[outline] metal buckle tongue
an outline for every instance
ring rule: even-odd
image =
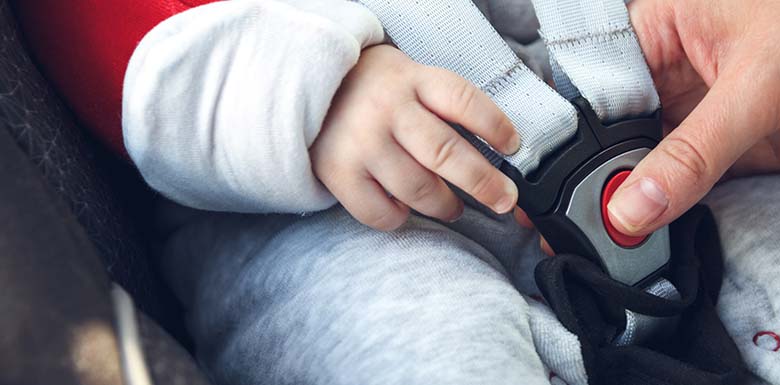
[[[656,281],[670,259],[669,233],[667,226],[646,237],[637,239],[623,236],[614,230],[605,215],[605,205],[615,188],[627,174],[661,139],[661,110],[656,111],[652,116],[621,121],[606,125],[601,122],[586,100],[580,97],[572,101],[579,111],[579,122],[576,136],[547,157],[536,171],[525,177],[505,161],[500,169],[515,182],[521,192],[518,204],[528,215],[543,236],[557,253],[569,253],[584,256],[599,264],[610,277],[625,284],[644,288]]]

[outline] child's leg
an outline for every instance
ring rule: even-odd
[[[780,352],[773,350],[780,349],[780,290],[780,176],[765,176],[732,181],[716,188],[706,200],[715,213],[724,252],[725,264],[725,278],[718,305],[719,312],[729,332],[734,338],[750,369],[769,383],[780,384]]]
[[[188,307],[188,325],[196,340],[199,357],[220,384],[281,383],[312,384],[437,384],[441,383],[530,384],[550,383],[534,348],[528,320],[528,305],[510,283],[496,260],[489,252],[467,237],[430,221],[415,217],[399,231],[384,235],[358,224],[339,208],[307,218],[247,216],[217,216],[186,226],[173,235],[167,247],[165,266],[169,281]]]

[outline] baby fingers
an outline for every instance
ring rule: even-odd
[[[473,146],[442,120],[419,104],[409,104],[402,113],[397,114],[393,131],[395,139],[415,160],[432,172],[440,176],[498,213],[506,213],[513,209],[517,201],[518,192],[515,184],[487,161]]]
[[[367,165],[369,173],[395,198],[422,214],[449,222],[453,221],[459,218],[463,212],[463,203],[437,175],[422,166],[403,149],[397,143],[393,142],[384,146],[379,154],[370,160]]]

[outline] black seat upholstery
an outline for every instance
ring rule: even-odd
[[[6,128],[41,171],[50,185],[70,207],[94,244],[111,278],[129,291],[141,309],[175,333],[179,322],[177,304],[156,273],[149,259],[150,235],[141,224],[147,223],[152,195],[129,165],[111,155],[75,124],[73,117],[39,73],[23,47],[23,38],[16,28],[11,7],[3,0],[0,4],[0,123]]]
[[[152,380],[158,384],[207,384],[185,349],[157,324],[181,341],[186,341],[180,308],[157,274],[150,256],[154,235],[147,230],[154,194],[146,188],[133,168],[110,154],[80,128],[28,56],[14,18],[12,8],[6,0],[0,0],[0,220],[0,306],[4,309],[0,321],[0,384],[120,384],[122,372],[110,295],[111,281],[118,283],[128,291],[141,311],[138,315],[140,340]]]

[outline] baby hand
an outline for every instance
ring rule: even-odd
[[[444,121],[454,122],[482,138],[497,150],[507,154],[517,152],[521,141],[507,117],[487,96],[469,82],[452,72],[416,63],[393,47],[383,45],[365,49],[358,63],[345,79],[336,95],[318,138],[310,149],[314,173],[351,214],[362,223],[380,230],[393,230],[405,222],[411,208],[425,215],[447,221],[455,221],[463,213],[463,203],[443,181],[448,181],[498,213],[507,213],[515,207],[518,192],[514,183],[494,167],[467,141]]]

